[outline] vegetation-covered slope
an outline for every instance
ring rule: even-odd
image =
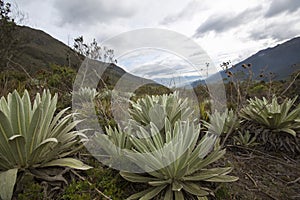
[[[59,41],[43,31],[24,26],[15,25],[15,27],[11,34],[13,34],[13,38],[16,42],[16,44],[13,48],[13,54],[9,58],[5,58],[8,64],[1,63],[1,67],[2,71],[16,71],[20,74],[30,74],[33,78],[38,74],[51,72],[54,66],[58,66],[70,68],[72,70],[77,71],[81,65],[85,57],[81,55],[63,43]],[[143,85],[144,83],[148,83],[149,87],[156,91],[162,90],[167,91],[165,87],[160,85],[153,81],[132,75],[113,63],[110,63],[104,72],[102,78],[106,83],[109,88],[113,88],[120,78],[124,75],[126,84],[131,85]],[[100,61],[99,62],[99,67],[103,66]],[[99,86],[103,86],[100,82]]]
[[[246,59],[236,64],[232,63],[224,63],[222,67],[225,67],[224,64],[227,65],[228,69],[231,73],[236,73],[237,71],[240,75],[244,74],[244,80],[249,74],[248,69],[241,67],[245,64],[251,64],[251,71],[253,74],[253,79],[268,80],[268,75],[271,71],[273,80],[287,80],[295,71],[299,70],[300,66],[300,37],[297,37],[278,45],[274,47],[265,49],[258,52]],[[196,80],[191,85],[195,87],[198,85],[205,84],[204,80]],[[226,70],[220,72],[222,77],[227,80],[228,74]],[[214,79],[216,75],[211,75],[208,79]]]

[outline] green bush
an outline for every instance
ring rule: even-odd
[[[268,92],[269,88],[263,83],[258,83],[256,84],[252,87],[249,89],[249,95],[254,96],[256,97],[261,96],[268,94]]]
[[[209,120],[209,113],[208,111],[210,106],[211,106],[209,101],[206,100],[206,101],[201,102],[199,105],[200,119],[206,122],[210,121]]]

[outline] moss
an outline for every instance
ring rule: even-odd
[[[64,193],[61,198],[63,200],[79,200],[92,199],[92,196],[90,195],[93,195],[94,187],[93,185],[89,185],[88,181],[72,181],[72,182],[66,189]]]
[[[215,197],[217,200],[221,200],[232,199],[230,194],[230,190],[228,188],[225,184],[222,184],[220,188],[215,192]]]
[[[24,188],[24,192],[23,190],[22,194],[18,194],[18,195],[17,199],[20,200],[29,200],[27,199],[34,200],[38,200],[43,199],[43,188],[40,184],[36,183],[32,183],[30,184]]]
[[[62,200],[67,200],[100,199],[104,198],[97,192],[97,188],[99,190],[107,196],[108,196],[112,199],[117,200],[123,200],[128,195],[126,190],[128,190],[128,183],[122,179],[117,171],[107,168],[98,167],[87,171],[86,179],[85,181],[79,180],[78,181],[74,180],[71,183],[65,190],[61,197]]]
[[[117,200],[118,199],[122,200],[126,196],[127,196],[126,188],[128,189],[127,185],[129,183],[122,179],[118,172],[114,170],[107,168],[95,168],[93,169],[88,171],[88,177],[92,177],[93,181],[97,188],[101,190],[104,194],[112,198]]]

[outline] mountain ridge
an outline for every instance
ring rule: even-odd
[[[15,69],[22,71],[26,71],[27,74],[33,75],[40,72],[42,70],[51,71],[51,65],[56,65],[70,67],[77,71],[80,67],[85,58],[84,56],[79,54],[74,50],[62,42],[58,40],[42,30],[34,29],[30,27],[26,26],[17,26],[13,33],[15,38],[20,42],[18,45],[16,50],[17,52],[10,60],[9,65],[2,67],[2,70],[6,70]],[[148,83],[153,85],[151,86],[162,86],[154,81],[136,76],[129,73],[120,67],[111,62],[105,70],[103,74],[103,80],[108,80],[110,86],[113,87],[121,77],[125,75],[126,83],[131,84],[141,85],[143,83]],[[104,62],[98,61],[100,66]],[[21,66],[22,70],[19,70]],[[107,66],[106,64],[102,66]]]
[[[244,64],[251,64],[251,69],[253,73],[256,78],[261,76],[261,75],[265,77],[260,79],[266,79],[266,77],[270,72],[272,72],[274,76],[273,79],[276,80],[285,80],[296,70],[300,68],[300,37],[296,37],[277,45],[273,47],[269,47],[265,49],[260,50],[249,57],[238,63],[234,65],[228,69],[231,73],[242,72],[248,75],[248,69],[245,69],[241,66]],[[200,84],[205,83],[205,80],[198,80],[191,83],[192,86],[195,87]],[[229,78],[225,70],[219,72],[223,79]],[[207,78],[213,79],[217,76],[214,74]]]

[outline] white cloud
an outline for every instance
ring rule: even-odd
[[[121,58],[119,62],[121,66],[127,66],[128,72],[142,77],[154,79],[159,78],[170,78],[174,77],[195,76],[199,76],[200,78],[202,72],[195,68],[188,62],[182,58],[170,52],[163,51],[155,49],[142,49],[137,51],[129,53]],[[207,61],[208,60],[203,60],[203,66]]]
[[[300,1],[296,0],[272,0],[270,4],[270,6],[268,10],[265,15],[267,17],[273,17],[282,13],[292,13],[298,10],[299,10],[300,6]]]
[[[90,0],[84,1],[74,0],[70,1],[64,0],[14,0],[19,6],[19,8],[29,15],[29,20],[25,23],[35,28],[41,29],[64,42],[72,44],[72,39],[78,36],[82,35],[88,40],[95,38],[101,41],[123,32],[145,27],[164,28],[175,31],[194,38],[211,57],[216,65],[223,61],[230,60],[234,63],[242,60],[262,49],[299,35],[300,31],[300,4],[298,0],[245,0],[241,1],[231,0],[217,0],[213,1],[207,0],[192,0],[188,1],[176,0],[166,0],[162,1],[154,0],[128,0],[124,1],[112,0]],[[124,62],[124,68],[129,70],[132,69],[129,63]],[[147,56],[139,58],[144,62]],[[172,63],[175,69],[179,64]],[[133,41],[141,40],[144,38],[140,38]],[[136,62],[132,59],[133,64]]]
[[[103,22],[112,23],[116,20],[120,18],[129,18],[133,16],[137,10],[137,7],[130,5],[135,5],[137,2],[137,0],[129,0],[125,1],[113,0],[108,1],[90,0],[84,0],[86,1],[78,0],[71,0],[73,1],[65,0],[55,0],[53,4],[55,9],[58,11],[60,18],[59,25],[63,26],[64,25],[69,24],[77,26],[79,24],[86,24],[93,25],[98,22]]]

